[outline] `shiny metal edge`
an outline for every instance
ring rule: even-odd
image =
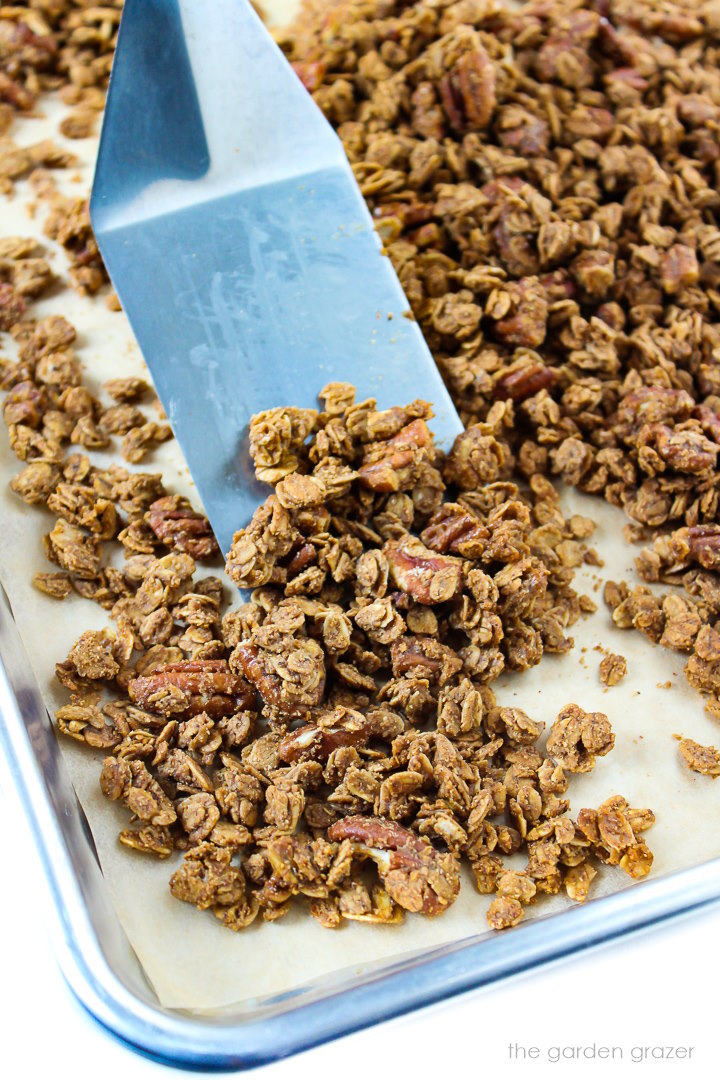
[[[362,977],[347,975],[325,980],[274,999],[207,1016],[160,1007],[146,981],[112,907],[83,814],[67,774],[55,734],[17,632],[8,602],[0,588],[0,746],[28,818],[53,899],[53,938],[61,971],[78,1000],[103,1026],[135,1050],[175,1066],[215,1069],[251,1068],[290,1055],[329,1040],[529,970],[713,905],[720,901],[720,859],[659,878],[559,914],[539,918],[499,935],[473,938],[390,963]]]

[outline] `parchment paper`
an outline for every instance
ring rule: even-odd
[[[720,784],[686,770],[671,734],[679,731],[703,743],[717,742],[720,733],[682,677],[683,656],[652,646],[639,633],[616,631],[601,600],[601,582],[607,578],[635,580],[632,551],[622,538],[623,513],[595,499],[567,490],[562,494],[565,511],[592,516],[600,525],[593,541],[606,564],[599,570],[583,568],[575,586],[596,596],[600,610],[572,630],[577,644],[569,656],[545,658],[535,670],[502,678],[494,685],[501,703],[523,707],[532,717],[551,725],[561,707],[572,700],[586,709],[606,711],[616,733],[616,748],[589,774],[572,778],[569,794],[573,813],[620,792],[635,806],[650,806],[658,820],[646,837],[655,855],[654,876],[720,855]],[[94,835],[102,867],[121,922],[162,1004],[171,1007],[210,1009],[289,990],[335,970],[364,970],[382,960],[485,932],[488,897],[478,896],[468,873],[455,906],[435,921],[410,915],[400,927],[375,927],[352,923],[337,931],[323,930],[301,905],[278,923],[260,922],[235,936],[211,916],[173,900],[167,882],[179,857],[161,862],[120,847],[116,833],[127,824],[127,812],[102,798],[97,780],[102,756],[62,739],[64,758]],[[51,514],[26,505],[7,488],[18,467],[3,427],[0,438],[0,573],[50,712],[66,700],[53,679],[54,666],[82,631],[110,621],[98,606],[75,596],[60,603],[31,588],[32,573],[47,566],[40,539],[55,523]],[[137,374],[149,378],[124,315],[107,311],[101,297],[91,301],[64,289],[35,305],[36,314],[63,313],[78,329],[77,349],[94,393],[107,378]],[[23,145],[51,136],[81,157],[80,168],[57,175],[63,191],[85,194],[91,182],[97,139],[67,142],[56,131],[64,107],[48,98],[42,104],[46,119],[17,121],[12,136]],[[188,470],[175,442],[159,447],[139,468],[163,473],[168,488],[185,493],[198,502]],[[31,195],[20,183],[14,201],[0,200],[0,235],[42,235],[42,210],[34,220],[24,207]],[[607,691],[598,680],[599,645],[627,656],[629,673],[622,683]],[[593,898],[629,886],[629,879],[619,870],[602,867],[592,887]],[[570,906],[566,897],[544,898],[528,909],[526,919]],[[58,273],[66,273],[65,256],[44,239]],[[293,0],[273,0],[271,12],[285,16]],[[110,460],[100,452],[91,456],[99,463]],[[658,688],[670,678],[670,689]]]

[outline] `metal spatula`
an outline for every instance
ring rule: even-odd
[[[247,424],[252,413],[279,405],[314,406],[318,389],[331,380],[355,383],[361,398],[376,396],[380,409],[421,397],[434,404],[436,417],[432,425],[440,445],[447,447],[462,426],[418,327],[402,315],[410,307],[380,242],[339,141],[248,2],[239,0],[126,0],[106,109],[91,205],[92,224],[110,276],[134,331],[223,551],[229,548],[233,531],[245,524],[267,491],[255,482],[247,450]]]

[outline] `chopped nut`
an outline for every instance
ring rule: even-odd
[[[140,707],[164,716],[190,717],[202,712],[213,718],[229,716],[240,710],[253,708],[255,694],[246,681],[231,672],[225,660],[198,660],[162,665],[150,674],[130,680],[128,686],[129,697]]]
[[[603,658],[599,667],[600,680],[607,686],[613,686],[622,680],[627,673],[627,662],[624,656],[612,653]]]
[[[154,534],[168,546],[190,555],[195,559],[209,558],[219,553],[219,547],[206,517],[192,510],[188,502],[175,496],[166,496],[152,503],[144,518]]]
[[[420,911],[425,914],[437,914],[454,902],[459,890],[459,868],[454,855],[438,853],[431,845],[400,826],[377,818],[365,818],[357,816],[343,819],[328,830],[329,839],[335,841],[350,840],[355,851],[374,859],[382,882],[389,895],[403,908],[410,911]]]
[[[387,559],[391,578],[396,585],[420,603],[431,605],[445,602],[454,598],[462,587],[462,565],[456,558],[439,555],[427,548],[418,540],[409,539],[400,541],[390,541],[385,545],[384,554]]]

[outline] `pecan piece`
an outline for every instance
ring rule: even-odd
[[[462,564],[459,559],[439,554],[427,547],[418,539],[408,537],[400,540],[388,541],[382,550],[388,561],[390,577],[394,584],[420,603],[427,605],[438,604],[455,598],[462,590]]]
[[[327,759],[333,751],[341,747],[363,745],[367,740],[367,736],[361,727],[356,730],[337,727],[325,728],[309,723],[291,732],[283,738],[278,747],[278,757],[286,763],[293,763],[306,758],[323,761]]]
[[[708,570],[720,570],[720,525],[703,525],[691,526],[688,531],[688,544],[690,554],[695,561]]]
[[[291,66],[307,91],[312,93],[318,89],[322,83],[326,69],[325,63],[321,61],[297,61],[290,64]]]
[[[619,423],[638,428],[645,423],[662,423],[670,420],[683,421],[691,415],[695,406],[694,399],[684,390],[660,386],[649,387],[644,386],[623,396],[618,406],[617,417]]]
[[[439,914],[453,903],[458,894],[460,885],[458,858],[451,853],[439,853],[430,843],[396,823],[380,818],[355,815],[343,819],[330,827],[327,837],[332,841],[350,840],[356,853],[371,858],[376,864],[380,878],[390,897],[404,909],[428,915]]]
[[[698,431],[673,429],[664,424],[648,425],[644,430],[649,440],[654,441],[658,456],[671,468],[679,472],[695,474],[704,474],[715,470],[719,447]],[[643,439],[642,431],[639,439]]]
[[[594,63],[591,57],[590,45],[597,34],[601,19],[595,11],[569,11],[564,17],[559,13],[553,21],[549,34],[534,56],[534,64],[537,75],[544,82],[558,81],[564,86],[579,89],[592,85],[595,75]]]
[[[697,283],[699,279],[699,266],[696,254],[694,250],[682,244],[675,244],[664,253],[660,261],[660,279],[663,290],[668,293],[675,294],[688,287]]]
[[[700,422],[703,432],[716,442],[720,444],[720,414],[711,408],[705,405],[697,405],[692,412],[692,416]]]
[[[326,679],[324,655],[321,645],[311,639],[295,639],[288,635],[279,644],[277,651],[272,651],[247,641],[240,642],[235,648],[232,657],[233,664],[241,669],[246,678],[257,689],[266,705],[277,709],[284,715],[290,717],[303,717],[309,708],[322,704]]]
[[[443,106],[452,127],[458,130],[481,130],[487,127],[494,111],[496,103],[495,82],[495,68],[485,49],[479,44],[473,50],[464,52],[449,71],[441,79],[438,87]]]
[[[392,668],[394,677],[399,678],[411,672],[419,678],[426,678],[431,682],[443,685],[462,668],[462,660],[453,650],[431,637],[414,637],[409,635],[392,644],[391,649]]]
[[[146,522],[156,537],[169,547],[188,554],[195,559],[209,558],[218,554],[220,550],[207,518],[203,514],[193,511],[187,501],[173,496],[167,496],[153,502],[144,517]]]
[[[401,718],[387,710],[381,709],[371,710],[367,715],[342,707],[331,714],[339,722],[328,725],[308,723],[291,732],[283,738],[278,747],[278,756],[283,762],[292,763],[306,759],[326,761],[334,751],[343,747],[364,746],[372,736],[388,741],[402,733],[403,725]]]
[[[495,327],[495,335],[504,344],[535,348],[543,343],[547,334],[548,300],[547,291],[536,278],[523,278],[518,281],[509,284],[503,292],[497,306],[490,301],[486,313],[497,320]]]
[[[162,665],[150,674],[131,679],[128,685],[128,692],[132,701],[149,711],[182,719],[204,712],[213,720],[230,716],[239,711],[252,709],[255,703],[255,690],[246,680],[232,672],[224,659],[187,661]]]
[[[489,530],[473,514],[457,503],[445,503],[430,520],[420,535],[422,542],[435,551],[443,554],[448,552],[470,559],[477,559],[481,557],[490,535]]]
[[[551,389],[556,383],[558,376],[556,370],[541,364],[531,363],[508,372],[500,377],[495,383],[493,392],[496,399],[511,399],[515,401],[522,401],[544,389]]]
[[[511,148],[524,157],[535,157],[544,156],[548,149],[550,137],[550,129],[548,123],[543,119],[534,115],[521,107],[511,105],[504,109],[498,125],[498,137],[502,146]]]
[[[431,443],[432,437],[424,419],[416,419],[403,427],[393,436],[386,440],[368,444],[365,448],[364,460],[358,471],[361,484],[373,491],[380,493],[390,493],[406,489],[411,486],[417,464],[425,459],[424,451]]]
[[[312,544],[307,543],[296,545],[294,550],[290,553],[289,560],[284,567],[288,581],[291,581],[304,570],[309,566],[317,563],[317,553]]]

